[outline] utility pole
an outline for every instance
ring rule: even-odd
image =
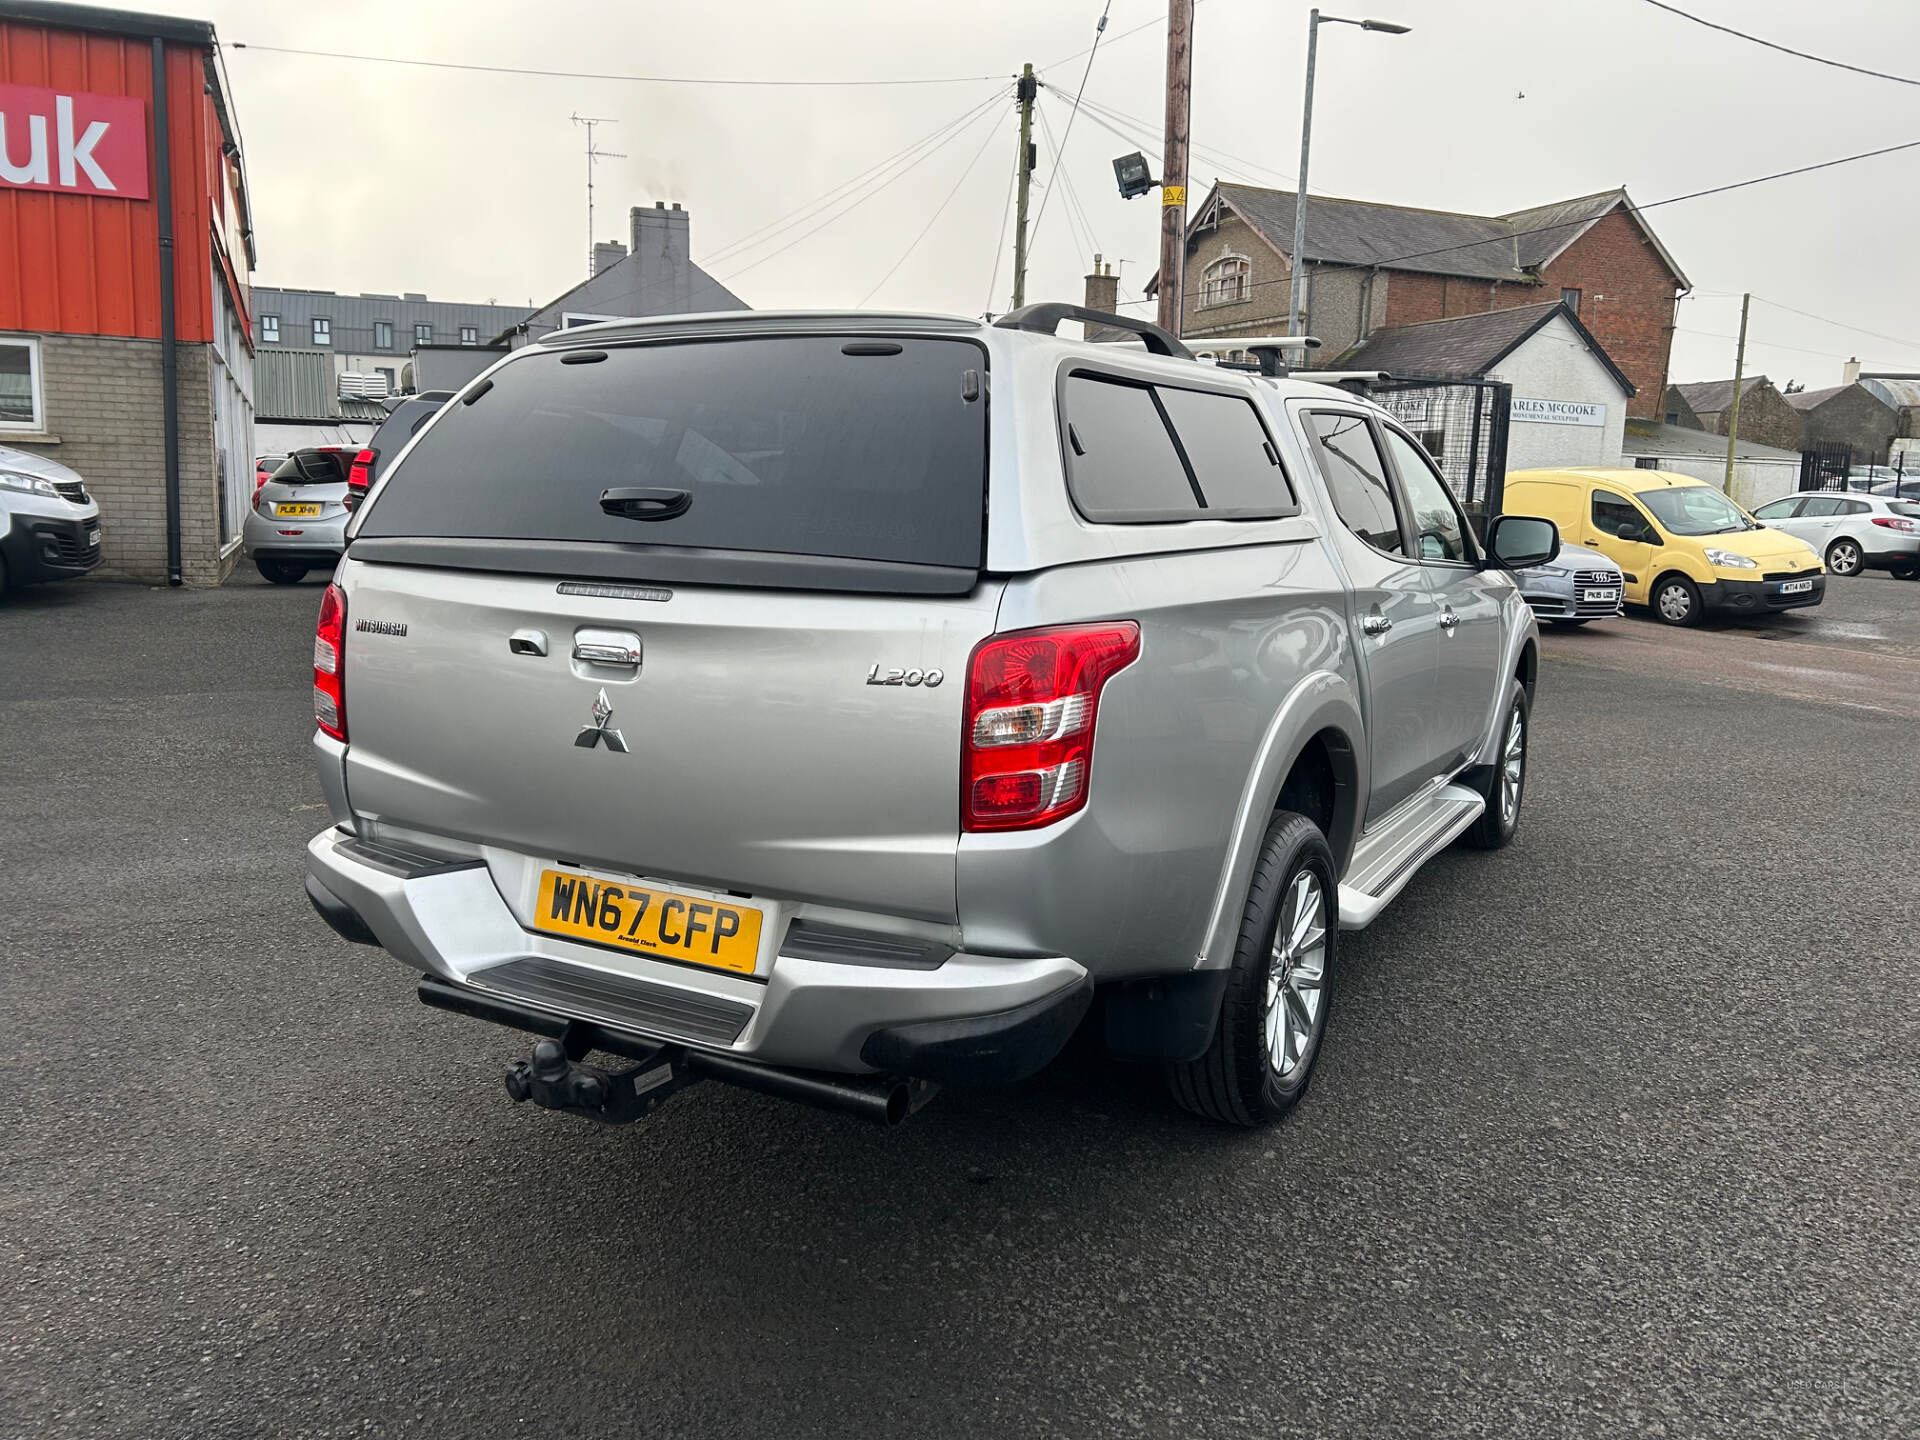
[[[1180,334],[1184,304],[1185,227],[1191,85],[1191,64],[1194,0],[1169,0],[1166,79],[1165,142],[1161,182],[1162,209],[1158,303],[1158,324],[1176,336]]]
[[[573,123],[586,128],[587,179],[586,183],[588,240],[587,253],[587,272],[590,279],[594,271],[594,164],[598,158],[628,158],[623,154],[598,150],[595,145],[594,126],[620,122],[604,117],[583,117],[576,113],[570,116]]]
[[[1036,156],[1031,134],[1033,113],[1038,84],[1030,61],[1024,67],[1016,87],[1016,96],[1020,109],[1017,162],[1017,192],[1013,272],[1012,308],[1018,309],[1025,304],[1029,194],[1031,177]]]
[[[1727,495],[1732,498],[1745,349],[1751,293],[1743,295],[1732,396],[1729,411],[1728,443],[1723,488]]]

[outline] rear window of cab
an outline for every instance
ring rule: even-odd
[[[1252,520],[1296,515],[1300,508],[1274,443],[1253,401],[1242,395],[1186,387],[1076,368],[1062,378],[1059,394],[1060,427],[1070,498],[1081,516],[1094,523],[1129,524],[1182,522],[1203,519]]]

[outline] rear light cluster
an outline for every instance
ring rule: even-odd
[[[378,451],[370,448],[362,448],[355,456],[349,468],[344,504],[348,511],[354,511],[365,498],[371,485],[372,466],[377,458]]]
[[[344,702],[344,650],[346,631],[347,606],[345,594],[337,584],[330,584],[322,600],[318,616],[314,646],[314,702],[316,723],[323,732],[344,743],[347,739],[347,723]]]
[[[1888,516],[1871,516],[1874,525],[1906,533],[1920,532],[1920,527],[1913,520]]]
[[[1130,620],[1093,625],[1019,632],[989,638],[976,648],[970,660],[963,738],[962,825],[967,831],[1002,831],[1043,826],[1079,811],[1086,802],[1099,701],[1105,682],[1140,655],[1140,627]]]
[[[264,487],[256,490],[253,500],[254,507],[260,515],[270,518],[274,515],[274,502],[264,494]]]

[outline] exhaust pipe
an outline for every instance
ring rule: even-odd
[[[938,1093],[933,1082],[896,1076],[846,1077],[774,1067],[734,1056],[687,1049],[584,1020],[570,1019],[424,974],[418,982],[417,995],[423,1004],[556,1040],[565,1071],[556,1069],[547,1084],[533,1085],[542,1051],[537,1046],[535,1064],[521,1063],[509,1071],[508,1090],[515,1100],[537,1099],[547,1108],[575,1110],[612,1123],[641,1118],[678,1089],[705,1078],[776,1097],[853,1116],[887,1128],[899,1124]],[[604,1098],[590,1105],[574,1103],[573,1072],[599,1077],[621,1096],[639,1071],[615,1077],[576,1063],[595,1050],[623,1056],[652,1076],[663,1062],[672,1068],[673,1084],[643,1081],[638,1094],[654,1092],[641,1102],[636,1095],[609,1111]],[[564,1093],[565,1103],[547,1103]]]

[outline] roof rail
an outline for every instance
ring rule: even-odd
[[[1052,335],[1063,321],[1076,320],[1100,327],[1125,330],[1140,335],[1150,352],[1162,356],[1192,360],[1194,356],[1180,340],[1158,325],[1145,321],[1060,302],[1042,302],[1012,310],[993,322],[996,328],[1006,328]]]

